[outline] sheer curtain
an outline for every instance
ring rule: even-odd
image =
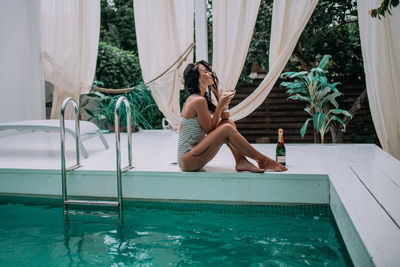
[[[242,0],[214,0],[212,8],[213,22],[213,70],[217,73],[219,80],[219,89],[234,89],[240,76],[247,54],[258,12],[260,4],[260,0],[254,0],[250,1]]]
[[[268,95],[290,57],[296,45],[299,38],[314,10],[319,0],[275,0],[274,2],[273,9],[270,48],[270,56],[269,60],[270,68],[267,75],[256,90],[240,103],[231,109],[231,119],[238,120],[245,117],[255,110],[258,106],[262,104],[265,99]]]
[[[40,40],[38,33],[40,30],[39,23],[40,9],[37,1],[23,0],[1,0],[0,17],[0,42],[1,46],[0,53],[0,90],[1,94],[0,101],[0,122],[5,122],[21,120],[41,119],[45,119],[45,93],[43,71],[42,64],[40,58]]]
[[[100,23],[100,0],[41,0],[41,41],[43,66],[44,66],[45,79],[55,85],[51,115],[51,119],[59,118],[62,101],[67,97],[72,97],[78,102],[80,94],[89,92],[95,73],[99,37]],[[66,118],[69,119],[73,117],[73,110],[66,110]]]
[[[145,83],[149,82],[160,75],[172,65],[184,52],[193,42],[193,32],[194,4],[193,0],[135,0],[134,5],[135,23],[139,57],[143,78]],[[189,53],[191,54],[174,66],[170,72],[148,85],[151,91],[157,105],[168,121],[173,130],[179,127],[180,112],[179,97],[179,90],[183,88],[182,79],[183,68],[188,64],[192,62],[193,57],[193,53]]]
[[[376,18],[372,18],[368,11],[381,5],[381,0],[358,0],[358,15],[362,50],[367,90],[370,108],[375,128],[383,149],[395,157],[400,160],[400,52],[399,48],[400,40],[400,8],[398,7],[391,10],[392,15],[387,14],[386,17]]]

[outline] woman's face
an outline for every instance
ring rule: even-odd
[[[199,75],[199,85],[202,87],[206,87],[213,84],[213,80],[211,72],[208,71],[204,65],[200,64],[198,67]]]

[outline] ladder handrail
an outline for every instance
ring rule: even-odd
[[[130,169],[133,168],[132,163],[132,139],[131,116],[131,111],[130,104],[126,97],[122,96],[118,98],[115,108],[114,117],[115,130],[116,150],[116,158],[117,180],[118,202],[120,203],[119,208],[120,214],[122,214],[122,182],[121,173]],[[121,162],[120,141],[120,123],[119,125],[120,117],[120,109],[123,102],[125,105],[127,126],[128,144],[128,165],[121,170]]]
[[[73,98],[69,97],[63,101],[61,108],[60,115],[60,128],[61,150],[61,164],[62,186],[62,194],[63,202],[67,200],[66,175],[67,171],[75,169],[80,167],[80,137],[79,114],[79,110],[78,106],[76,102]],[[65,121],[64,116],[65,110],[70,102],[72,103],[74,108],[75,122],[75,132],[76,154],[76,164],[66,170],[65,157]]]
[[[68,200],[67,190],[66,175],[68,171],[76,169],[80,167],[80,138],[79,115],[79,111],[78,106],[75,100],[69,97],[65,99],[61,107],[60,122],[61,155],[62,194],[64,210],[64,215],[67,216],[65,211],[66,205],[95,205],[118,206],[119,210],[119,215],[121,226],[123,222],[122,181],[121,173],[133,168],[132,163],[132,139],[131,116],[131,110],[129,102],[126,97],[120,97],[117,101],[114,112],[115,124],[116,154],[117,184],[118,201],[101,201],[79,200]],[[73,167],[66,168],[65,159],[65,123],[64,116],[65,110],[70,101],[74,105],[75,123],[76,151],[76,163]],[[128,137],[128,165],[121,170],[120,125],[120,111],[122,102],[125,105]]]

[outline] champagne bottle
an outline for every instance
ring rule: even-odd
[[[276,161],[280,163],[284,166],[286,166],[286,152],[283,139],[283,131],[284,130],[280,129],[278,131],[278,142],[276,148]]]

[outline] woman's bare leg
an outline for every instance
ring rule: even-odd
[[[288,169],[281,164],[275,161],[264,155],[258,151],[252,146],[251,146],[245,138],[234,128],[234,133],[228,139],[231,144],[237,151],[243,155],[251,158],[257,161],[258,163],[258,167],[264,170],[280,171],[284,171]]]
[[[226,143],[226,144],[230,149],[235,159],[236,164],[235,165],[235,170],[239,172],[248,171],[257,173],[261,173],[265,171],[265,170],[258,167],[251,163],[246,157],[241,154],[235,149],[231,146],[229,142]]]
[[[264,169],[259,168],[247,160],[247,158],[239,152],[228,142],[226,142],[226,144],[231,151],[233,156],[235,160],[235,168],[237,172],[247,171],[259,173],[264,172]],[[219,125],[219,126],[225,123],[229,123],[230,124],[236,129],[237,129],[235,123],[231,120],[226,119],[221,121]]]
[[[224,142],[222,142],[217,138],[216,134],[212,135],[210,134],[206,136],[203,140],[188,152],[182,156],[180,166],[183,171],[196,171],[200,169],[206,165],[211,159],[215,157],[216,153],[217,153]]]
[[[236,151],[241,154],[257,161],[260,169],[270,169],[274,171],[283,171],[287,169],[280,164],[272,160],[261,153],[251,146],[247,141],[231,124],[226,123],[219,126],[209,134],[198,144],[181,158],[181,168],[185,171],[195,171],[200,169],[214,157],[219,150],[222,144],[229,142]]]

